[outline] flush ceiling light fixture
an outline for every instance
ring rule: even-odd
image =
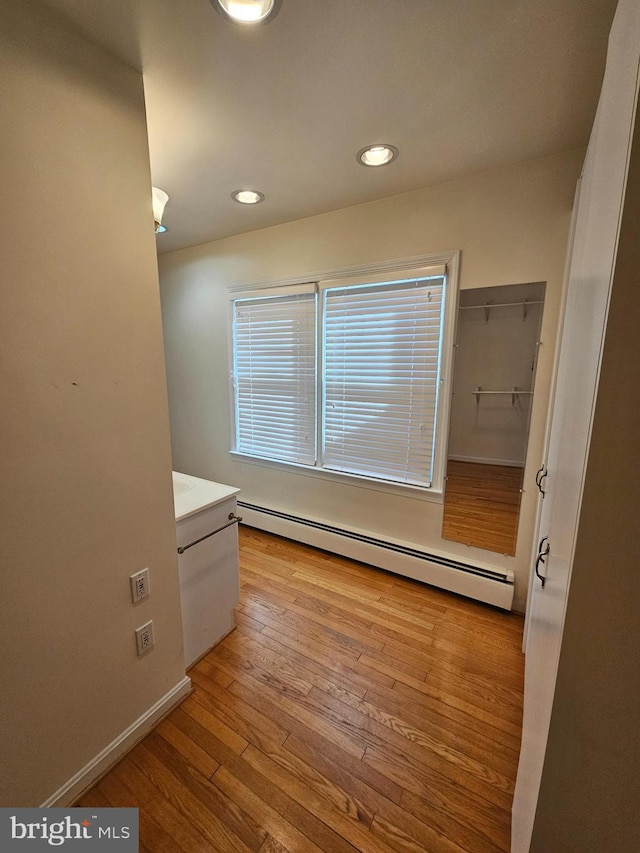
[[[362,165],[369,167],[376,167],[389,164],[397,158],[399,153],[397,148],[391,145],[385,144],[376,144],[361,149],[356,155],[358,162]]]
[[[264,199],[264,195],[258,191],[250,190],[236,190],[231,194],[231,198],[238,203],[251,205],[261,203]]]
[[[152,188],[153,214],[156,234],[166,232],[167,228],[161,224],[164,209],[169,198],[166,192],[153,186]]]
[[[280,0],[211,0],[212,5],[217,9],[223,12],[226,17],[235,22],[246,25],[257,24],[264,22],[270,17],[274,15],[280,4]]]

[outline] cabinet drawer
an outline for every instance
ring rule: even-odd
[[[177,547],[184,547],[194,541],[222,527],[228,523],[231,516],[236,515],[237,505],[235,496],[218,504],[179,521],[176,526]],[[220,534],[216,534],[203,542],[192,547],[196,549],[215,539]]]

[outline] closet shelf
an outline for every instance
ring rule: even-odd
[[[511,395],[512,399],[512,405],[515,406],[517,398],[521,396],[533,395],[533,391],[529,390],[520,390],[515,386],[509,390],[491,390],[483,389],[482,386],[477,386],[472,392],[476,397],[476,404],[479,405],[481,395]]]

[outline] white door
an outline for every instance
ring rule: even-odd
[[[640,59],[640,5],[634,0],[621,0],[613,25],[603,89],[585,163],[577,213],[548,450],[545,492],[540,520],[541,551],[550,550],[537,567],[542,579],[534,578],[529,608],[525,671],[525,696],[522,745],[513,808],[512,853],[527,853],[530,844],[550,722],[563,627],[591,427],[626,178],[638,88],[638,66]]]

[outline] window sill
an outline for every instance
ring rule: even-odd
[[[433,487],[425,488],[408,484],[393,483],[389,481],[378,480],[357,475],[309,466],[303,464],[252,456],[233,450],[229,454],[240,462],[247,463],[282,471],[292,474],[315,478],[385,493],[421,501],[442,504],[443,500],[442,488]]]

